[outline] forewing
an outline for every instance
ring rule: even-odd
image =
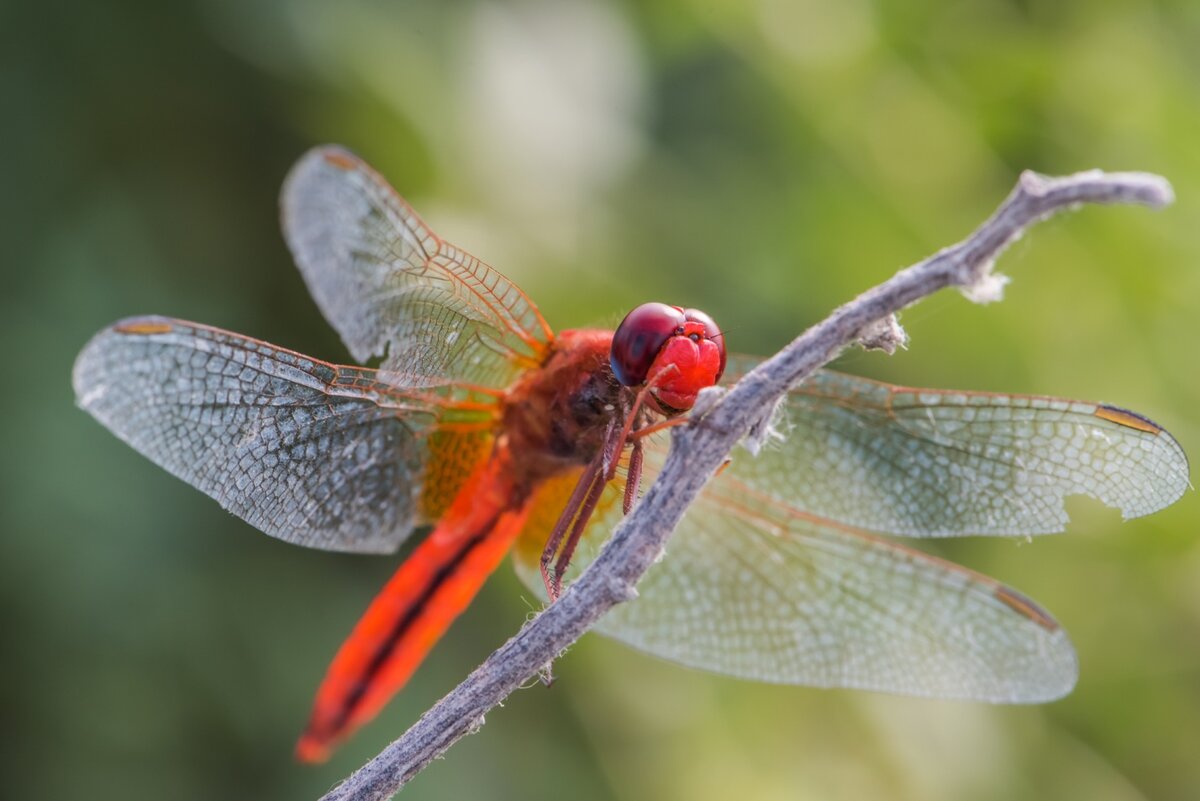
[[[1075,654],[1065,633],[1050,616],[1025,597],[977,573],[849,528],[809,516],[762,496],[749,495],[725,483],[721,475],[708,486],[671,536],[664,556],[637,585],[638,598],[613,608],[597,625],[597,630],[645,652],[689,666],[759,681],[865,689],[921,696],[1003,702],[1038,702],[1060,697],[1073,687],[1077,674]],[[572,565],[571,579],[592,560],[621,516],[620,481],[609,488]],[[542,592],[532,535],[517,556],[518,573],[539,596]],[[657,447],[649,449],[646,480],[653,480],[662,455]]]
[[[1115,407],[1045,397],[915,389],[893,386],[830,371],[820,371],[788,395],[776,424],[777,434],[756,458],[738,451],[726,472],[733,481],[791,507],[853,527],[913,537],[1037,534],[1062,531],[1068,519],[1063,500],[1072,495],[1088,495],[1120,510],[1126,519],[1148,514],[1175,502],[1189,485],[1187,460],[1175,438],[1151,421]],[[731,364],[731,381],[755,363],[743,357]]]
[[[122,321],[98,333],[78,356],[72,375],[77,403],[127,443],[168,471],[216,499],[226,509],[270,535],[296,544],[329,550],[381,553],[394,551],[411,530],[417,513],[424,446],[418,431],[433,420],[430,410],[391,394],[370,369],[329,364],[243,336],[197,324],[161,317],[142,317]]]
[[[531,301],[499,272],[437,237],[381,177],[354,155],[338,147],[321,147],[306,153],[287,177],[281,199],[284,233],[312,296],[357,361],[383,355],[382,373],[400,386],[421,386],[454,380],[495,387],[505,387],[521,369],[539,364],[553,334]]]

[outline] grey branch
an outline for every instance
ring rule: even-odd
[[[323,797],[323,801],[387,799],[461,737],[479,730],[488,711],[545,668],[613,606],[636,597],[635,585],[656,559],[685,510],[736,445],[789,389],[859,340],[880,348],[879,339],[903,341],[903,332],[891,324],[893,314],[944,287],[958,287],[970,300],[997,300],[1004,280],[991,272],[998,255],[1030,225],[1058,211],[1085,203],[1134,203],[1158,208],[1174,199],[1169,182],[1158,176],[1142,173],[1105,173],[1095,170],[1057,179],[1025,171],[1006,201],[971,236],[898,273],[831,313],[720,396],[709,395],[687,424],[675,428],[669,455],[660,475],[638,505],[618,527],[598,557],[565,592],[425,714],[404,735]],[[880,335],[894,327],[898,334]]]

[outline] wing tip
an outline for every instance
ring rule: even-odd
[[[285,235],[287,231],[286,223],[292,214],[298,198],[304,194],[303,186],[316,175],[331,167],[346,172],[356,169],[363,164],[360,158],[345,147],[335,144],[322,144],[311,148],[299,157],[288,172],[283,182],[279,199],[280,206],[285,225]]]
[[[283,199],[288,197],[288,187],[292,185],[300,178],[315,170],[322,170],[330,167],[343,171],[351,171],[365,166],[365,162],[353,152],[342,145],[329,143],[314,146],[301,155],[292,167],[284,182]]]
[[[141,336],[168,333],[172,332],[175,327],[174,321],[159,316],[147,316],[143,317],[127,318],[117,322],[109,327],[114,333]]]
[[[1061,631],[1061,627],[1051,615],[1034,601],[1023,594],[1004,585],[998,585],[992,590],[995,598],[1013,611],[1051,633]]]
[[[1127,409],[1107,404],[1098,404],[1092,415],[1119,425],[1155,435],[1162,433],[1166,433],[1165,429],[1146,416],[1140,414]]]
[[[335,168],[347,171],[355,169],[361,164],[360,160],[347,150],[338,146],[326,146],[318,149],[318,153],[325,163]]]
[[[101,329],[93,335],[78,353],[72,367],[72,386],[75,396],[75,403],[80,408],[90,411],[94,401],[104,394],[104,387],[95,383],[91,374],[94,359],[100,354],[105,342],[115,335],[150,335],[160,333],[167,333],[173,330],[174,321],[169,318],[156,315],[145,315],[123,318]]]
[[[1150,488],[1159,488],[1158,492],[1147,491],[1143,493],[1139,503],[1126,506],[1121,509],[1123,519],[1129,520],[1149,515],[1175,504],[1192,486],[1190,480],[1190,462],[1186,452],[1176,438],[1163,427],[1148,417],[1133,411],[1108,404],[1098,404],[1093,414],[1097,418],[1150,435],[1165,469],[1153,476],[1146,486]]]
[[[1036,627],[1036,663],[1042,666],[1041,680],[1033,682],[1015,680],[1007,691],[995,693],[989,700],[1000,703],[1029,704],[1054,702],[1071,693],[1078,681],[1079,671],[1078,657],[1066,631],[1050,613],[1026,595],[1008,586],[997,584],[993,589],[993,597],[1013,612]]]

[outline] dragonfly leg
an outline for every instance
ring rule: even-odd
[[[568,536],[558,556],[551,579],[553,590],[552,599],[556,599],[561,591],[562,578],[565,573],[578,542],[603,493],[607,480],[598,475],[593,482],[575,519]]]
[[[607,470],[607,479],[611,480],[615,473],[620,454],[627,440],[639,438],[641,429],[635,429],[646,398],[656,384],[679,369],[673,364],[669,364],[649,379],[635,395],[629,411],[625,415],[624,424],[615,442],[609,438],[606,445],[606,449],[611,448],[617,457],[613,459]]]
[[[628,515],[637,497],[641,478],[643,462],[643,448],[641,439],[633,438],[623,502],[623,514]]]
[[[633,439],[637,440],[675,426],[687,424],[691,419],[687,417],[673,417],[656,422],[633,431],[631,435]]]
[[[562,580],[578,542],[600,499],[607,484],[615,476],[623,449],[632,425],[632,418],[638,413],[636,400],[631,410],[622,417],[615,417],[609,422],[601,450],[582,475],[547,542],[541,558],[541,570],[548,597],[552,602],[560,596]],[[554,560],[554,570],[550,571],[550,562]]]
[[[560,596],[562,580],[578,542],[602,495],[605,487],[615,476],[626,442],[633,442],[622,510],[627,514],[636,498],[643,462],[643,450],[640,440],[640,429],[635,428],[642,412],[645,399],[653,385],[675,367],[671,365],[649,381],[634,397],[618,429],[616,417],[610,422],[601,452],[583,474],[549,538],[542,555],[540,566],[548,597],[552,602]],[[554,569],[550,570],[550,561],[554,561]]]
[[[557,553],[564,537],[594,485],[599,480],[602,469],[602,455],[592,461],[581,475],[571,496],[563,510],[544,548],[540,562],[540,569],[549,600],[552,602],[558,598],[558,588],[556,582],[552,579],[549,568]]]

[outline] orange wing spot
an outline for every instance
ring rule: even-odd
[[[997,586],[994,590],[994,594],[997,599],[1021,615],[1031,620],[1045,629],[1052,632],[1059,629],[1058,623],[1030,599],[1005,586]]]
[[[167,333],[171,332],[174,328],[169,323],[159,322],[140,322],[114,326],[114,330],[118,333],[140,335],[147,335]]]
[[[1116,407],[1100,405],[1096,409],[1093,416],[1130,428],[1152,434],[1159,434],[1163,430],[1151,421],[1134,413]]]
[[[356,160],[344,154],[336,152],[327,152],[323,154],[324,160],[329,164],[337,168],[348,171],[358,168],[358,164]]]

